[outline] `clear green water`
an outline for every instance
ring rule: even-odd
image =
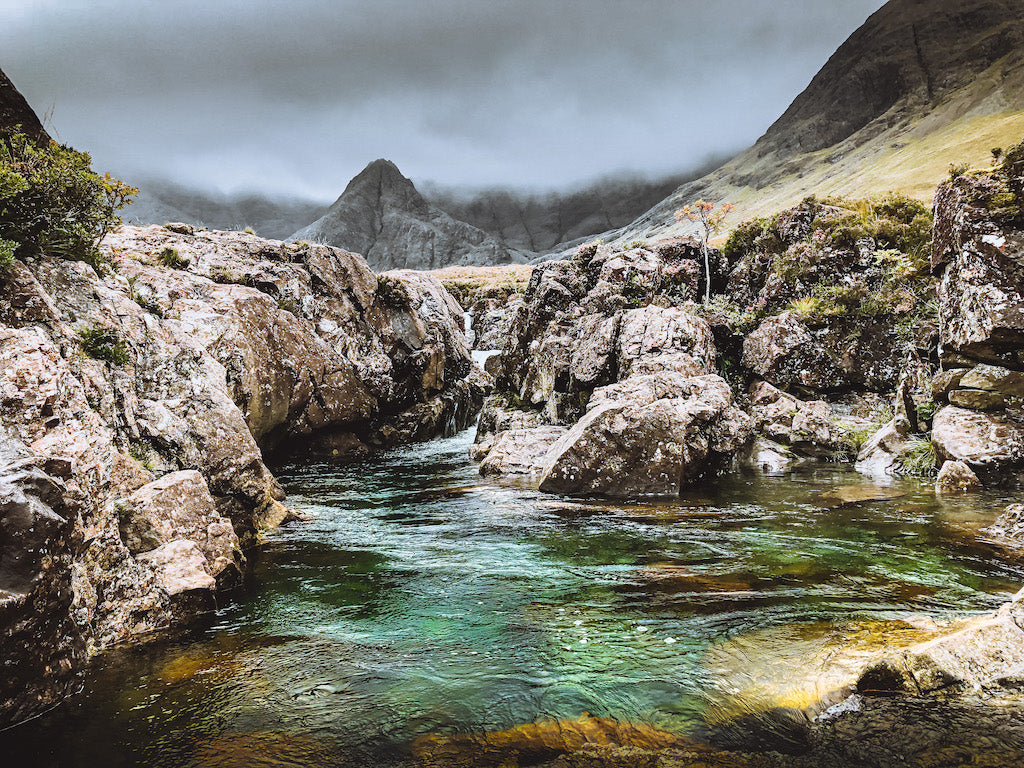
[[[842,644],[855,630],[919,613],[935,619],[992,609],[1024,584],[1024,570],[977,535],[1009,500],[992,494],[940,503],[927,485],[905,480],[880,485],[841,467],[820,466],[777,477],[741,475],[724,478],[672,503],[626,505],[545,497],[524,486],[498,485],[479,477],[467,456],[470,432],[344,467],[294,465],[278,468],[292,504],[310,518],[271,533],[251,558],[254,573],[246,589],[229,596],[211,623],[176,641],[107,654],[95,664],[82,694],[47,716],[0,735],[0,749],[18,766],[385,765],[402,762],[416,735],[502,729],[544,717],[577,717],[583,713],[650,724],[666,730],[699,735],[705,712],[765,679],[799,675],[823,649]],[[853,494],[875,498],[843,502]]]

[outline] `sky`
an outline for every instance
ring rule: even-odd
[[[595,178],[626,172],[658,177],[693,168],[713,157],[735,153],[752,144],[785,109],[835,50],[884,0],[293,0],[287,3],[270,0],[0,0],[0,65],[59,140],[92,154],[96,170],[109,170],[129,181],[158,178],[225,193],[248,191],[331,200],[370,160],[388,157],[411,179],[462,188],[508,187],[532,191],[569,188]]]

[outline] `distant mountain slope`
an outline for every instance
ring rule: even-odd
[[[322,242],[362,254],[375,271],[397,268],[430,269],[451,265],[501,264],[524,260],[525,254],[504,244],[493,235],[456,219],[428,202],[392,162],[378,158],[349,182],[344,192],[320,219],[294,233],[290,239]]]
[[[495,189],[469,194],[438,188],[426,188],[423,193],[429,201],[454,217],[493,234],[510,247],[543,253],[558,249],[561,244],[625,225],[666,197],[682,183],[693,180],[720,166],[724,158],[720,158],[689,174],[677,174],[654,180],[638,177],[610,177],[593,182],[572,191],[531,194],[509,189]]]
[[[241,230],[250,226],[258,235],[268,238],[283,239],[301,227],[323,215],[326,205],[313,201],[286,197],[276,198],[253,194],[221,195],[158,180],[151,180],[139,184],[140,192],[133,204],[120,212],[125,223],[148,224],[162,224],[170,221],[181,222],[222,230]]]
[[[732,223],[784,208],[811,194],[869,195],[895,189],[928,200],[952,161],[987,164],[991,147],[1005,147],[1024,138],[1024,3],[1019,0],[892,0],[869,18],[833,55],[808,86],[756,144],[709,175],[684,185],[627,227],[604,234],[606,240],[680,234],[688,228],[675,222],[674,212],[695,199],[728,200],[738,205]]]

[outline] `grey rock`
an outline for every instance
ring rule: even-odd
[[[392,162],[380,159],[371,163],[351,180],[342,194],[321,218],[294,233],[290,240],[324,243],[362,254],[375,270],[405,268],[429,270],[455,264],[500,264],[525,261],[525,253],[507,246],[492,235],[452,217],[443,211],[429,204]]]

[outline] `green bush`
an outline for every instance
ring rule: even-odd
[[[67,259],[84,261],[100,271],[106,263],[98,248],[99,239],[121,222],[116,213],[138,191],[106,174],[101,176],[92,171],[90,156],[53,142],[41,146],[20,132],[0,132],[0,240],[15,244],[13,252],[8,244],[0,248],[0,261],[45,254]]]
[[[101,328],[96,329],[80,328],[77,331],[83,350],[88,357],[117,365],[122,365],[128,362],[129,357],[118,334],[113,330]]]

